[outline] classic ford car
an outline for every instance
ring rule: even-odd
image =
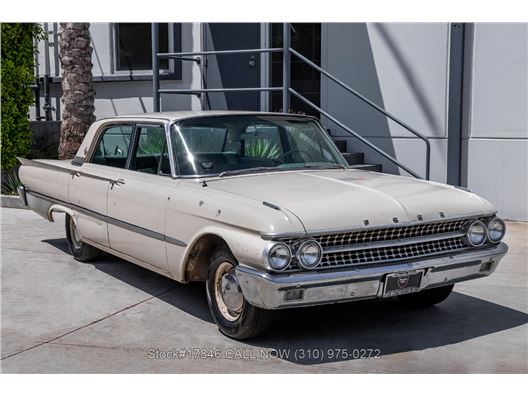
[[[32,209],[52,222],[54,212],[64,212],[67,241],[74,259],[85,261],[96,259],[102,250],[181,282],[205,281],[210,311],[220,331],[238,340],[256,336],[269,326],[273,310],[363,299],[397,297],[405,304],[427,306],[439,303],[448,297],[455,283],[491,275],[508,248],[502,242],[506,227],[490,203],[467,190],[408,177],[351,169],[316,118],[291,114],[237,112],[174,112],[110,118],[97,121],[91,126],[74,160],[20,160],[21,198]]]

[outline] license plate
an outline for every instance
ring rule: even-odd
[[[401,295],[416,292],[420,290],[420,286],[423,272],[421,271],[408,271],[404,272],[401,272],[389,274],[386,275],[383,297],[389,297]]]

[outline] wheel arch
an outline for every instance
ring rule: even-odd
[[[215,250],[221,247],[225,247],[232,252],[227,241],[219,235],[214,233],[209,232],[201,235],[196,239],[188,250],[188,253],[184,260],[184,277],[185,281],[205,281],[206,279],[211,257],[214,251]]]
[[[77,217],[74,210],[65,206],[58,204],[54,204],[49,207],[47,214],[48,219],[50,222],[54,222],[53,214],[54,212],[65,213],[71,216],[72,217],[74,222],[77,223]]]

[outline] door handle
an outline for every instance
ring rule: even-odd
[[[114,186],[118,186],[126,184],[125,183],[124,179],[120,178],[120,179],[110,181],[111,184],[111,188],[112,190]]]
[[[255,67],[256,65],[256,59],[255,55],[251,55],[249,58],[248,66],[249,65],[251,67]]]

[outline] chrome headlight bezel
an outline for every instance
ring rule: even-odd
[[[296,255],[297,261],[300,267],[307,270],[312,270],[319,266],[322,259],[323,253],[323,249],[319,242],[313,239],[309,239],[302,242],[298,247],[296,251]],[[318,252],[317,260],[312,264],[308,264],[303,258],[303,251],[310,247],[315,247]]]
[[[471,246],[476,247],[482,246],[486,241],[488,237],[488,229],[486,225],[486,224],[479,220],[478,220],[471,222],[467,228],[466,233],[466,239]],[[471,229],[476,226],[480,226],[483,228],[483,232],[481,241],[477,243],[473,242],[470,236]]]
[[[272,244],[265,250],[264,255],[266,259],[268,265],[271,270],[276,271],[282,271],[289,267],[291,263],[292,259],[292,252],[290,247],[285,243],[281,242],[277,242]],[[277,266],[273,264],[273,253],[277,251],[277,250],[282,248],[286,250],[288,259],[283,266]]]
[[[495,217],[488,222],[487,227],[487,237],[489,241],[496,244],[501,242],[500,241],[504,238],[506,231],[506,226],[505,222],[501,219],[497,217]],[[491,235],[492,232],[491,227],[493,223],[500,223],[502,227],[502,233],[499,238],[494,239]]]

